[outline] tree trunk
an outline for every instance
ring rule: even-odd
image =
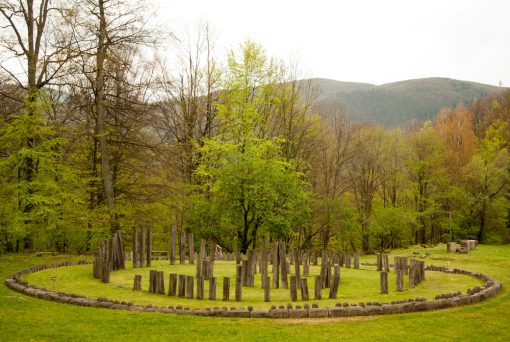
[[[112,175],[110,163],[108,142],[107,139],[107,131],[105,127],[105,118],[104,89],[105,82],[104,67],[104,63],[106,59],[107,49],[106,38],[107,40],[106,21],[104,6],[104,0],[99,0],[99,21],[98,44],[96,58],[96,70],[95,95],[95,106],[97,118],[97,125],[99,145],[101,154],[101,161],[103,176],[103,183],[109,211],[111,232],[113,232],[118,229],[118,225],[115,208],[115,200]]]
[[[478,235],[478,241],[481,242],[482,240],[483,233],[485,226],[486,207],[486,202],[484,199],[482,206],[482,208],[480,212],[480,223]]]

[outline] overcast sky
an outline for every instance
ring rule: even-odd
[[[248,38],[262,45],[269,55],[285,59],[298,60],[305,77],[320,77],[338,80],[379,84],[408,79],[427,77],[446,77],[497,85],[501,81],[504,86],[510,86],[510,0],[426,0],[422,1],[406,0],[352,0],[348,1],[318,0],[254,0],[250,1],[232,0],[155,0],[159,20],[166,22],[171,30],[179,31],[186,27],[195,27],[204,19],[214,28],[220,51],[235,47]]]

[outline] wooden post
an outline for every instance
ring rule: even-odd
[[[150,225],[146,227],[147,231],[147,250],[146,265],[147,267],[151,267],[152,251],[153,240],[152,233],[152,225]]]
[[[186,276],[186,298],[191,299],[193,299],[194,295],[194,277],[192,276]]]
[[[189,253],[189,264],[194,264],[194,253],[195,255],[194,248],[194,243],[193,234],[194,233],[190,232],[188,234]]]
[[[333,281],[329,294],[329,298],[331,299],[335,299],[337,298],[337,294],[340,281],[340,276],[339,274],[335,274],[333,277]]]
[[[265,285],[263,285],[264,291],[264,301],[266,302],[270,302],[270,287],[271,289],[270,282],[270,278],[271,277],[267,276],[263,279],[262,283]]]
[[[380,273],[380,286],[381,294],[388,294],[388,273],[383,271],[383,272]]]
[[[389,256],[387,254],[383,254],[383,265],[384,271],[388,273],[390,268],[389,265]]]
[[[154,273],[157,271],[153,270],[150,270],[149,281],[149,293],[153,293],[154,291]]]
[[[307,278],[302,278],[301,281],[301,294],[302,300],[306,301],[309,300],[309,293],[307,281]]]
[[[308,277],[310,274],[309,268],[310,264],[310,258],[309,251],[307,250],[304,255],[303,262],[303,276]]]
[[[138,237],[137,230],[136,226],[133,226],[132,231],[132,254],[133,264],[133,268],[138,268],[139,266],[138,259],[139,261],[138,254]]]
[[[286,257],[286,247],[284,242],[280,242],[280,251],[279,255],[280,259],[279,262],[281,267],[280,268],[281,278],[282,288],[288,289],[288,276],[287,278],[288,273]]]
[[[360,265],[360,257],[359,253],[355,253],[354,256],[354,267],[355,269],[359,269]]]
[[[186,276],[184,275],[178,275],[178,293],[178,297],[184,298],[186,294]]]
[[[210,277],[209,282],[209,300],[216,300],[216,277]]]
[[[242,281],[242,285],[244,286],[248,286],[248,269],[249,271],[248,264],[248,260],[242,260],[242,275],[241,277]]]
[[[414,262],[414,259],[411,259],[410,261],[409,274],[409,288],[411,289],[415,287],[415,281],[416,277],[415,274],[416,270]]]
[[[350,268],[351,268],[352,262],[351,253],[346,252],[344,258],[345,267]]]
[[[314,297],[315,300],[319,300],[322,299],[322,281],[321,276],[315,276],[315,283],[314,290],[315,288]]]
[[[279,288],[279,267],[280,269],[279,260],[279,241],[275,241],[273,246],[272,257],[272,263],[273,283],[273,287],[275,288]]]
[[[246,273],[247,278],[246,281],[246,286],[251,287],[255,286],[254,285],[254,272],[255,266],[254,262],[255,258],[255,254],[253,249],[249,249],[248,252],[247,268]]]
[[[222,300],[225,301],[229,301],[230,287],[230,278],[228,277],[224,277],[223,280],[223,295]]]
[[[210,261],[214,261],[215,260],[216,248],[216,243],[211,240],[210,243],[210,253],[209,257]]]
[[[118,252],[119,256],[118,257],[119,264],[117,269],[125,269],[125,262],[126,256],[125,256],[121,230],[117,230],[116,233],[117,242]]]
[[[168,296],[176,296],[177,292],[177,274],[172,273],[172,274],[169,275],[169,287]]]
[[[113,266],[115,263],[115,252],[114,254],[115,243],[114,239],[111,238],[107,240],[107,252],[108,250],[107,256],[108,254],[107,260],[112,262],[112,269],[113,271]]]
[[[336,264],[334,266],[334,273],[335,277],[336,275],[340,276],[340,265]]]
[[[163,271],[159,271],[158,274],[158,293],[163,294],[165,294],[164,277],[164,273]]]
[[[236,279],[235,296],[235,300],[237,301],[241,301],[242,299],[242,278],[243,266],[239,265],[237,266],[236,267]]]
[[[139,253],[140,259],[140,267],[144,268],[146,264],[145,261],[145,253],[146,245],[145,247],[146,237],[146,231],[145,226],[140,226],[140,248]]]
[[[294,252],[295,258],[294,256],[295,266],[294,264],[295,268],[296,288],[300,288],[300,282],[301,276],[300,267],[301,259],[300,252],[299,250],[295,250]],[[297,295],[296,293],[296,297],[297,299]]]
[[[202,266],[204,265],[199,253],[198,259],[197,257],[196,268],[196,277],[203,277],[203,271]]]
[[[199,259],[201,260],[205,260],[206,258],[206,241],[205,239],[201,239],[199,255]]]
[[[176,254],[175,248],[176,246],[176,227],[175,225],[171,225],[171,229],[170,246],[170,264],[173,265],[175,264]]]
[[[397,270],[396,273],[396,290],[400,292],[402,292],[404,287],[403,284],[404,275],[404,271],[400,270]]]
[[[186,243],[185,234],[183,231],[179,231],[180,249],[179,247],[180,264],[185,264],[186,254]]]
[[[207,274],[209,281],[214,275],[214,260],[210,260],[207,264],[208,265],[208,269]]]
[[[141,284],[142,276],[140,275],[135,275],[134,279],[134,283],[133,290],[140,291],[141,289]]]
[[[204,281],[202,276],[198,276],[196,277],[197,281],[197,290],[196,299],[198,300],[202,300],[204,297]]]
[[[291,301],[296,301],[297,299],[297,287],[296,276],[290,276],[290,295]]]
[[[261,282],[262,288],[266,288],[264,287],[269,286],[271,285],[265,281],[268,276],[267,261],[267,247],[266,238],[264,237],[262,238],[261,247],[261,260],[260,264]]]
[[[377,271],[382,271],[382,255],[379,253],[376,254],[377,260]]]
[[[104,267],[103,270],[103,275],[104,277],[103,282],[105,283],[109,283],[110,281],[110,274],[112,270],[113,265],[111,261],[106,261],[105,263],[104,261],[105,269]],[[105,270],[106,268],[106,273],[105,275]]]

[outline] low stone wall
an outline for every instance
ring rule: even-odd
[[[366,316],[405,313],[436,310],[478,303],[496,295],[502,288],[501,283],[483,274],[460,269],[449,269],[445,267],[429,266],[425,270],[468,275],[484,281],[484,285],[467,290],[467,294],[455,293],[437,295],[434,301],[421,298],[393,301],[389,303],[372,302],[352,303],[338,303],[332,307],[320,307],[316,304],[278,306],[273,306],[267,310],[257,310],[250,306],[246,307],[228,307],[198,308],[192,309],[186,306],[170,306],[136,305],[131,302],[119,301],[100,297],[95,299],[76,294],[53,291],[33,285],[21,279],[23,275],[43,270],[80,264],[90,264],[91,262],[83,260],[76,263],[70,262],[48,265],[37,265],[21,271],[14,274],[5,281],[6,286],[13,290],[30,296],[61,303],[92,307],[112,309],[120,309],[133,311],[156,312],[183,315],[253,318],[308,318],[343,317]]]

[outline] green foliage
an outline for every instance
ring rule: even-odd
[[[481,142],[481,147],[479,153],[474,156],[464,169],[465,177],[466,191],[470,194],[469,201],[474,228],[480,240],[491,241],[506,242],[510,241],[509,229],[505,229],[509,211],[510,203],[505,193],[510,188],[510,155],[507,149],[503,147],[506,143],[501,133],[507,124],[500,121],[497,121],[487,129],[486,136]]]
[[[370,229],[373,240],[371,244],[375,249],[380,251],[389,249],[400,248],[405,248],[412,244],[413,239],[412,232],[416,230],[417,226],[417,221],[412,212],[406,211],[399,207],[388,207],[384,208],[377,208],[374,212],[370,225],[371,225]]]
[[[198,149],[202,159],[196,173],[204,182],[203,197],[198,199],[189,221],[195,230],[204,230],[231,249],[236,245],[244,252],[250,244],[255,244],[259,232],[282,238],[289,237],[293,228],[306,224],[308,217],[308,196],[302,174],[295,172],[292,163],[284,160],[281,155],[278,138],[268,138],[264,136],[268,114],[262,110],[277,100],[269,89],[275,85],[266,83],[273,71],[271,63],[267,63],[263,50],[257,45],[249,41],[241,46],[241,57],[237,56],[232,52],[229,57],[229,77],[226,89],[218,106],[218,116],[222,126],[221,132],[211,139],[207,140]]]
[[[79,195],[76,191],[76,185],[81,183],[79,173],[63,160],[63,150],[67,141],[58,133],[58,127],[53,126],[45,116],[51,106],[46,95],[40,92],[31,95],[25,102],[23,110],[19,113],[13,113],[0,127],[0,143],[3,148],[4,156],[0,160],[0,168],[2,176],[0,180],[2,186],[1,195],[3,199],[2,214],[2,229],[6,238],[3,242],[12,246],[13,241],[32,236],[39,233],[43,233],[42,243],[55,246],[66,240],[62,236],[63,225],[69,221],[71,216],[80,209],[81,203]]]

